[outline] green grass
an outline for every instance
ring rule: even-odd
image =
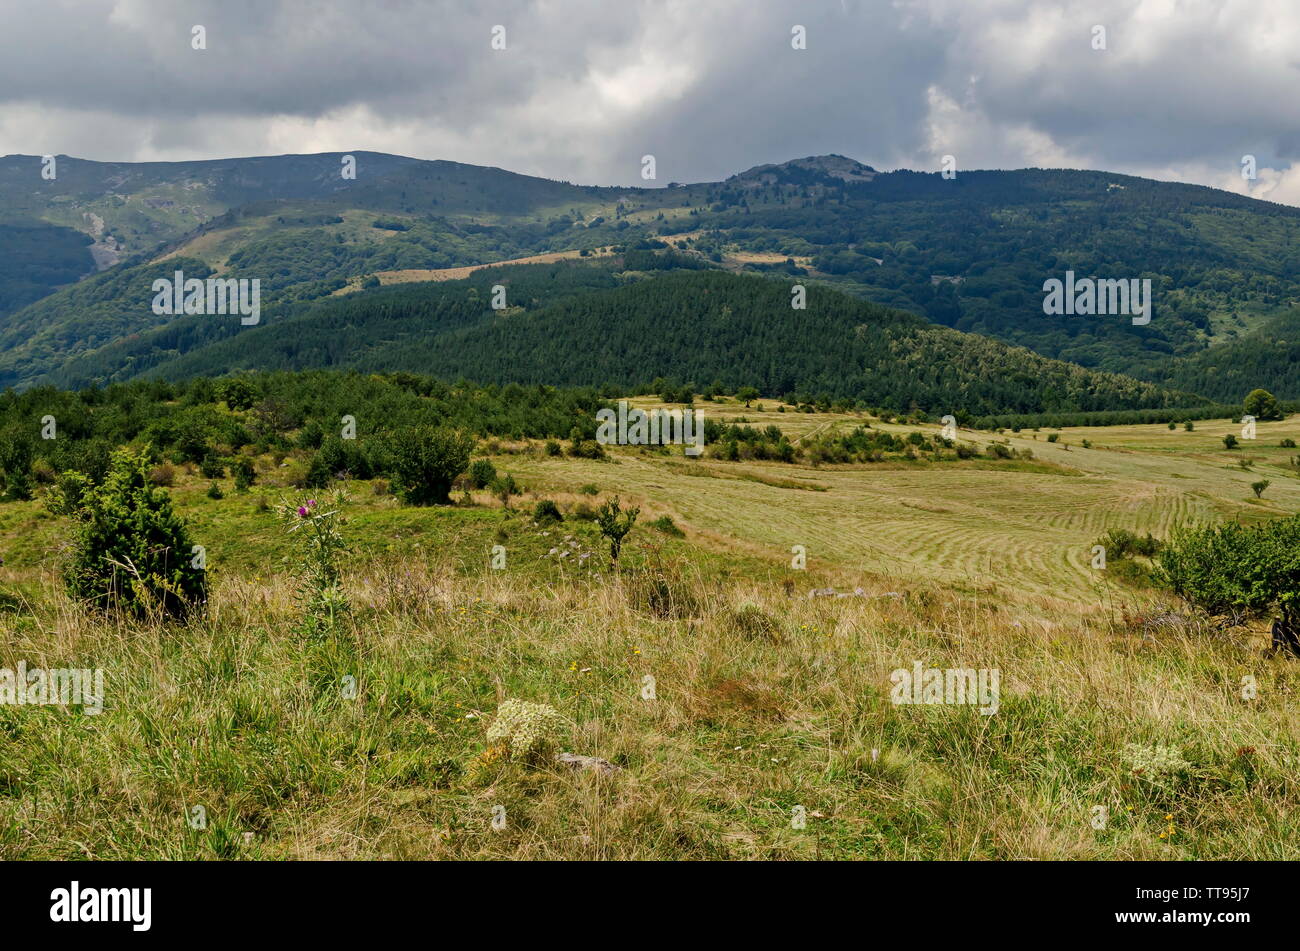
[[[0,667],[103,667],[107,710],[96,717],[60,707],[0,706],[0,858],[1000,859],[1300,859],[1300,719],[1291,700],[1300,682],[1295,662],[1264,658],[1249,631],[1215,635],[1193,618],[1153,627],[1149,619],[1182,608],[1159,592],[1100,580],[1087,567],[1088,546],[1107,526],[1156,531],[1178,516],[1242,511],[1241,471],[1226,467],[1200,423],[1194,434],[1139,427],[1088,430],[1094,449],[1016,436],[1049,471],[975,465],[798,467],[618,451],[608,463],[501,452],[492,461],[528,487],[508,512],[482,492],[469,505],[417,510],[353,482],[343,531],[353,547],[343,575],[352,611],[332,634],[309,640],[301,632],[291,544],[257,497],[318,495],[275,484],[294,470],[265,465],[252,492],[207,499],[207,480],[184,473],[172,494],[208,553],[213,592],[208,616],[173,626],[93,618],[65,599],[57,572],[68,528],[32,502],[0,504]],[[552,705],[566,720],[556,748],[601,757],[621,768],[608,777],[494,755],[485,736],[495,710],[508,697]],[[890,671],[925,666],[999,669],[1000,709],[988,717],[967,706],[892,704]],[[616,494],[643,510],[615,573],[593,524],[572,513]],[[1159,785],[1130,771],[1129,746],[1174,748],[1190,767]],[[528,514],[537,498],[554,498],[567,518],[540,526]],[[1272,474],[1278,510],[1295,510],[1296,486]],[[808,545],[808,571],[790,568],[790,545]],[[649,525],[665,514],[686,533],[677,539]],[[494,544],[506,547],[506,569],[488,567]],[[718,471],[716,478],[686,478],[690,465]],[[505,806],[506,828],[492,830],[493,806]],[[824,586],[863,596],[808,597]],[[204,829],[186,823],[197,805],[207,813]],[[656,699],[641,698],[646,675],[655,678]],[[1256,679],[1257,696],[1243,699],[1245,676]],[[797,806],[809,816],[803,830],[790,823]],[[806,416],[809,425],[858,423]]]

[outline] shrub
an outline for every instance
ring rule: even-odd
[[[601,533],[609,542],[610,548],[611,567],[616,567],[625,536],[630,532],[639,513],[639,508],[633,508],[622,513],[619,497],[604,502],[597,511],[596,516]]]
[[[305,488],[322,489],[328,486],[333,480],[333,475],[325,454],[318,450],[313,456],[305,476],[301,480],[300,485]]]
[[[213,481],[210,484],[206,493],[208,498],[216,500],[222,499],[224,495],[218,482]]]
[[[246,492],[256,480],[256,470],[251,460],[242,457],[234,464],[235,484],[237,491]]]
[[[670,516],[664,515],[649,523],[652,527],[665,534],[675,537],[684,537],[684,532],[676,526],[673,520]]]
[[[1285,438],[1280,441],[1279,446],[1281,448],[1296,448],[1296,441],[1290,438]]]
[[[16,424],[12,424],[0,433],[0,474],[4,477],[0,481],[3,491],[0,497],[9,500],[26,500],[31,498],[32,490],[30,470],[35,451],[33,438],[26,430]]]
[[[497,473],[493,464],[487,459],[478,459],[473,462],[468,471],[467,480],[469,487],[475,489],[483,489],[489,487],[497,478]]]
[[[563,517],[554,501],[547,499],[543,499],[538,501],[534,507],[533,514],[533,518],[539,522],[556,522],[563,521]]]
[[[200,473],[204,478],[213,479],[223,478],[225,475],[225,467],[221,460],[215,455],[210,454],[203,457],[200,463]]]
[[[464,472],[475,443],[474,438],[467,433],[423,426],[397,430],[391,441],[394,480],[397,491],[407,503],[417,505],[450,504],[450,488],[457,477]]]
[[[505,507],[509,507],[510,496],[521,494],[521,490],[512,475],[506,474],[494,480],[490,487],[495,497],[499,499]]]
[[[183,521],[173,511],[170,498],[165,490],[149,485],[149,450],[135,451],[128,447],[114,453],[104,483],[91,487],[84,476],[69,472],[50,499],[53,511],[72,516],[78,523],[71,560],[64,576],[71,595],[97,609],[129,612],[141,617],[156,614],[169,618],[183,618],[207,597],[206,572],[194,564],[191,541]]]
[[[150,469],[148,479],[151,484],[158,487],[170,487],[174,485],[175,477],[175,470],[173,466],[167,463],[163,463]]]
[[[1274,625],[1274,644],[1300,654],[1295,634],[1300,623],[1300,514],[1255,526],[1245,526],[1235,522],[1180,530],[1159,554],[1159,580],[1184,599],[1211,614],[1232,616],[1261,616],[1276,610],[1281,616]]]
[[[556,457],[562,456],[563,452],[563,448],[559,442],[555,440],[548,440],[545,445],[545,449],[547,456]]]
[[[258,395],[255,389],[247,380],[237,377],[220,380],[216,386],[216,395],[227,403],[228,407],[233,410],[246,410],[252,407]]]
[[[1232,434],[1226,434],[1222,439],[1224,447],[1229,450],[1236,448],[1238,444],[1238,441],[1236,436]]]
[[[579,492],[586,495],[594,496],[599,494],[599,488],[594,484],[588,483],[580,487]]]
[[[581,439],[574,442],[570,448],[570,455],[576,458],[581,458],[597,460],[606,458],[605,450],[599,443],[594,440]]]
[[[1125,529],[1112,529],[1094,543],[1106,549],[1107,559],[1121,559],[1134,555],[1140,555],[1149,558],[1154,557],[1162,547],[1161,541],[1149,534],[1142,536]]]
[[[1261,479],[1251,484],[1252,490],[1257,498],[1261,498],[1264,491],[1271,485],[1271,481],[1267,479]]]
[[[1056,443],[1059,438],[1059,434],[1055,433],[1052,433],[1047,436],[1047,441],[1050,443]]]

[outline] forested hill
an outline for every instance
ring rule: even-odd
[[[0,348],[0,387],[71,378],[93,364],[119,380],[185,354],[191,336],[186,323],[152,315],[148,281],[183,264],[187,275],[259,279],[265,308],[275,314],[377,283],[427,279],[431,270],[486,264],[543,254],[619,255],[669,247],[695,264],[834,285],[854,296],[1085,366],[1233,402],[1252,386],[1265,386],[1283,398],[1300,398],[1300,316],[1300,210],[1213,189],[1091,170],[957,171],[956,178],[908,171],[880,172],[841,156],[818,156],[756,167],[721,182],[646,188],[580,186],[467,165],[358,152],[356,179],[342,177],[343,153],[180,163],[94,163],[59,156],[58,179],[44,182],[37,155],[0,158]],[[1068,271],[1102,279],[1150,279],[1154,301],[1152,321],[1043,314],[1043,283]],[[138,352],[141,337],[175,339],[174,353]],[[113,363],[111,353],[133,351],[134,361]]]
[[[134,372],[176,379],[251,369],[270,370],[330,367],[426,373],[448,380],[645,387],[658,378],[703,387],[715,382],[731,389],[751,384],[765,393],[834,397],[882,408],[971,415],[1108,410],[1197,404],[1199,400],[1125,377],[1090,371],[983,338],[931,325],[915,315],[869,303],[828,288],[810,286],[805,309],[792,309],[789,282],[713,271],[671,272],[619,285],[611,268],[571,264],[500,269],[460,281],[402,286],[333,299],[255,328],[204,340],[204,318],[190,318],[165,332],[166,340],[143,338],[108,351],[117,363],[131,363]],[[511,307],[496,313],[488,307],[491,285],[505,279]],[[54,381],[77,386],[103,370],[90,361],[73,377]]]

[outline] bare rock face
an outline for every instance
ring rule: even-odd
[[[598,757],[562,752],[555,757],[557,762],[568,765],[576,770],[590,770],[605,774],[609,774],[618,771],[622,768]]]

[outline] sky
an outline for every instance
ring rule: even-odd
[[[642,185],[642,156],[654,155],[658,184],[718,180],[758,164],[832,152],[884,169],[939,170],[945,154],[961,169],[1041,167],[1091,168],[1208,185],[1300,206],[1300,0],[553,0],[4,0],[0,0],[0,154],[62,154],[107,161],[159,161],[291,153],[368,150],[491,166],[583,184]],[[1256,178],[1241,175],[1246,155],[1255,156]]]

